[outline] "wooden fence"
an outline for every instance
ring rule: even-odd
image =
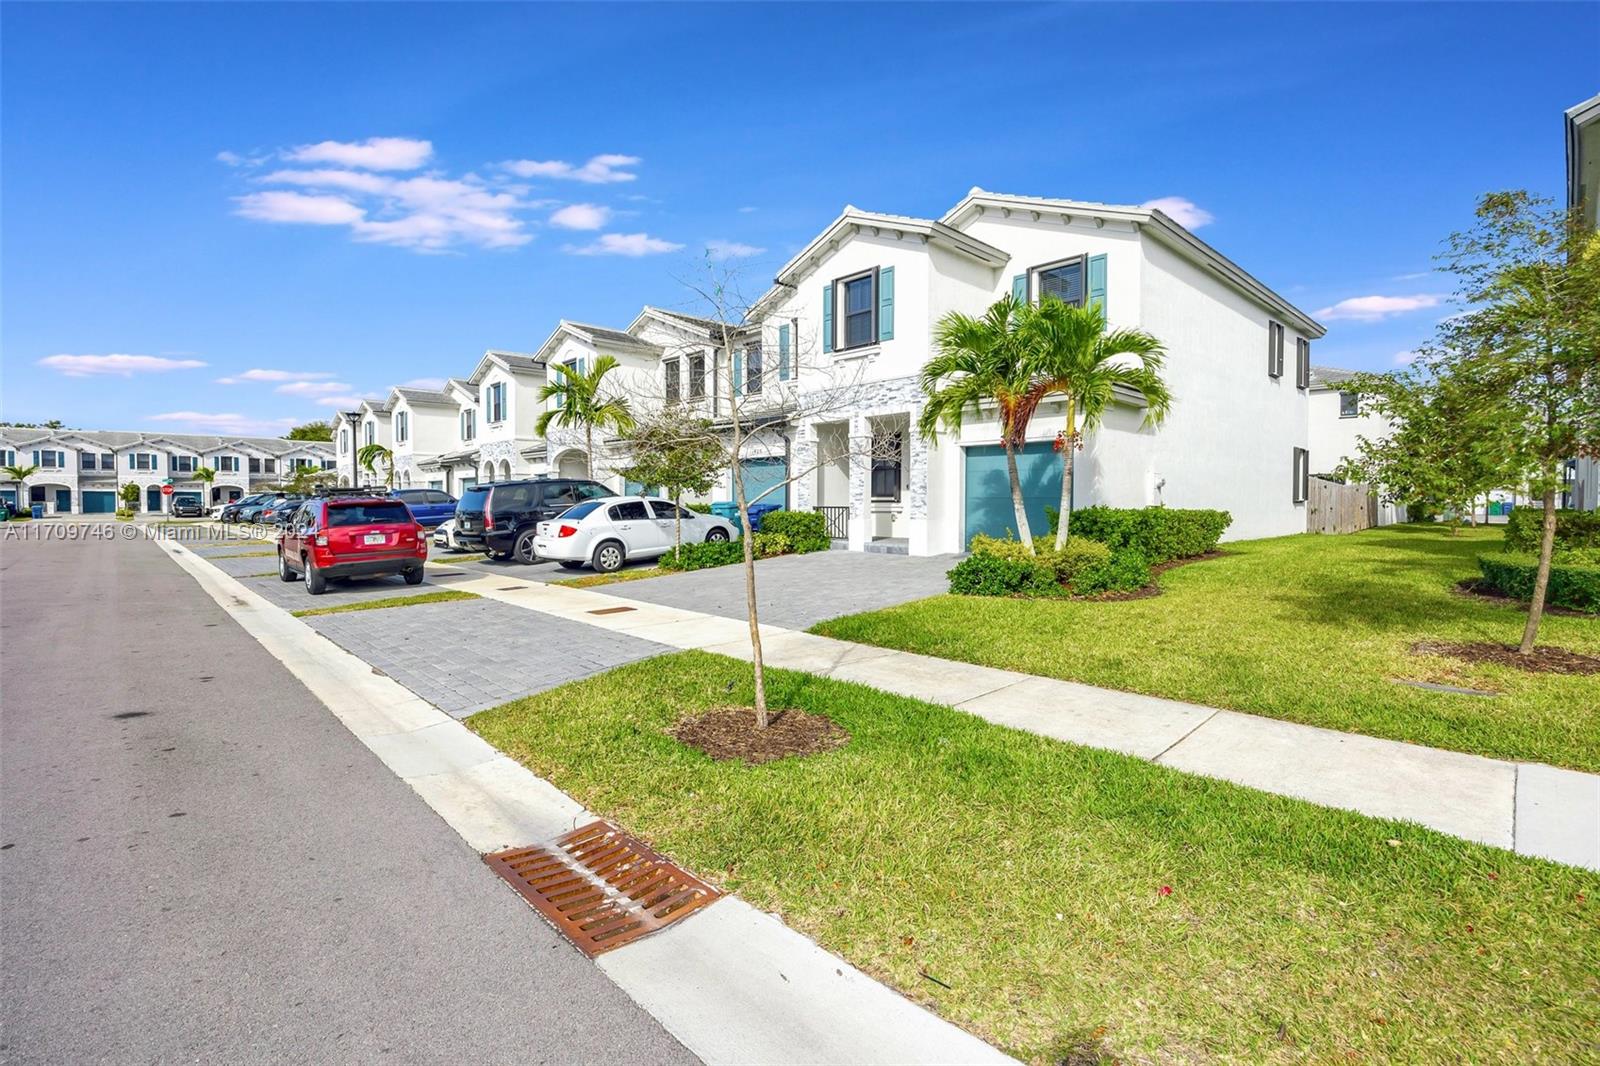
[[[1313,477],[1309,481],[1307,504],[1307,531],[1315,533],[1349,533],[1376,526],[1384,526],[1407,521],[1407,514],[1405,506],[1380,502],[1376,493],[1364,484],[1344,484]]]

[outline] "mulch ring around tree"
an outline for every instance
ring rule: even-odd
[[[1515,667],[1526,671],[1572,675],[1600,674],[1600,658],[1581,654],[1562,648],[1550,646],[1536,646],[1530,655],[1524,656],[1513,646],[1490,642],[1455,642],[1424,640],[1411,645],[1412,654],[1445,656],[1473,663]]]
[[[712,709],[681,721],[670,732],[682,743],[702,751],[716,761],[741,760],[750,764],[760,764],[788,757],[816,754],[842,746],[849,740],[849,733],[827,717],[792,708],[769,710],[769,726],[763,730],[757,728],[754,708],[730,706]]]
[[[1453,587],[1453,593],[1482,602],[1515,607],[1526,610],[1528,606],[1528,602],[1508,595],[1501,590],[1483,583],[1479,579],[1470,578],[1457,582]],[[1567,617],[1593,618],[1592,614],[1570,608],[1547,604],[1544,609],[1544,614]]]
[[[1166,572],[1184,566],[1222,557],[1230,553],[1219,549],[1196,556],[1171,560],[1150,566],[1151,580],[1146,585],[1134,590],[1103,593],[1089,596],[1073,597],[1081,600],[1097,602],[1114,602],[1144,599],[1160,595],[1162,591],[1158,578]]]

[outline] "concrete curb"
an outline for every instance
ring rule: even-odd
[[[904,998],[776,919],[727,896],[703,912],[654,936],[605,954],[597,960],[602,971],[691,1051],[709,1063],[1014,1063],[1010,1057]],[[239,625],[294,674],[365,745],[480,853],[544,840],[593,818],[578,802],[493,748],[461,724],[196,555],[175,543],[156,541]],[[593,617],[591,596],[611,607],[617,600],[580,590],[555,589],[534,608],[619,629],[667,630],[703,616],[645,605],[636,613]],[[524,592],[494,596],[515,603]]]

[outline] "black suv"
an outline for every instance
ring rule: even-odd
[[[456,536],[464,547],[485,550],[491,558],[513,558],[525,564],[534,563],[537,557],[533,545],[538,522],[553,518],[578,502],[617,495],[610,489],[595,481],[565,478],[538,478],[478,485],[464,491],[456,510]]]

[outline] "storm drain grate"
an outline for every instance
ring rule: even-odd
[[[548,845],[507,849],[485,856],[485,862],[590,958],[627,944],[670,925],[720,897],[722,893],[672,863],[610,823],[596,821],[559,837]]]
[[[600,609],[593,609],[586,612],[595,615],[608,615],[627,612],[636,610],[636,608],[628,606],[619,606]]]

